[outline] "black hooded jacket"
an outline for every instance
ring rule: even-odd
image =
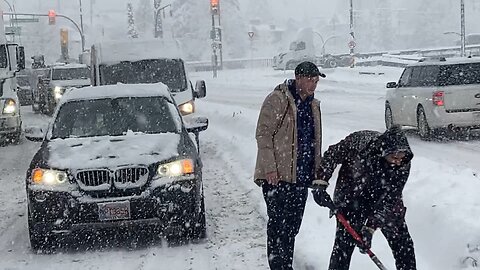
[[[352,133],[340,142],[329,147],[325,153],[322,162],[324,180],[330,179],[337,165],[341,165],[339,172],[334,195],[334,202],[340,210],[358,213],[367,218],[367,226],[374,228],[382,227],[396,220],[403,219],[405,212],[402,196],[402,192],[409,175],[411,160],[413,156],[406,137],[401,130],[394,128],[383,133],[366,130]],[[396,151],[403,151],[407,154],[400,166],[392,166],[386,162],[385,156]]]

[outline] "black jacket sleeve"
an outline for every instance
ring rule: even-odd
[[[402,194],[410,172],[411,163],[409,162],[393,172],[387,185],[384,193],[374,207],[373,216],[369,217],[366,224],[369,227],[376,229],[395,224],[397,220],[402,222],[405,214],[405,209],[403,205],[403,198]]]
[[[374,138],[379,132],[365,131],[359,131],[351,134],[346,137],[338,143],[330,146],[324,154],[322,162],[322,169],[321,176],[322,180],[327,181],[330,179],[337,165],[343,164],[345,162],[350,158],[354,157],[362,150],[366,147],[373,137]]]

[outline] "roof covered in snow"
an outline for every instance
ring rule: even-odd
[[[61,99],[61,103],[68,102],[74,100],[81,100],[96,99],[107,98],[130,97],[143,97],[164,96],[169,100],[173,102],[173,99],[169,91],[167,86],[161,83],[151,84],[119,84],[114,85],[96,86],[85,87],[83,88],[72,88],[67,91]]]
[[[112,41],[100,43],[94,45],[97,50],[96,53],[99,64],[114,64],[123,61],[136,61],[149,59],[170,58],[182,58],[181,51],[177,42],[173,40],[160,40],[162,39],[144,40],[132,39],[125,41]]]
[[[464,58],[458,57],[454,57],[456,58],[446,58],[446,59],[442,61],[439,59],[431,59],[433,60],[426,59],[425,61],[416,63],[409,65],[410,66],[419,66],[440,65],[446,65],[459,64],[476,63],[480,63],[480,57],[474,57],[470,58],[462,57]]]
[[[89,67],[85,64],[73,63],[69,63],[71,64],[56,64],[53,66],[51,67],[54,69],[70,69],[83,68],[87,68]]]

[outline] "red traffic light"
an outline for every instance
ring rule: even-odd
[[[48,14],[49,22],[50,25],[54,25],[56,20],[56,14],[55,10],[49,10]]]
[[[211,8],[214,9],[212,8],[217,8],[219,4],[219,0],[210,0]]]

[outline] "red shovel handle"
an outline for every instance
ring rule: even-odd
[[[345,228],[350,235],[362,246],[364,246],[364,243],[362,239],[358,233],[353,229],[348,221],[342,214],[337,211],[336,216],[339,221]],[[366,252],[375,264],[382,270],[387,270],[387,269],[370,249],[367,249]]]

